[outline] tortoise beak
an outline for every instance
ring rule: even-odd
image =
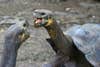
[[[26,31],[24,31],[26,32],[22,34],[21,39],[23,41],[27,40],[30,36],[30,33]]]
[[[21,42],[24,42],[26,40],[30,37],[30,33],[26,30],[22,30],[24,31],[19,35],[19,40],[20,38]]]

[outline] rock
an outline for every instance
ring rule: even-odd
[[[65,8],[65,12],[66,10],[67,12],[71,10],[71,8]]]
[[[0,25],[10,25],[21,22],[25,22],[26,20],[24,18],[20,17],[13,17],[9,16],[5,16],[4,15],[3,20],[0,21]]]
[[[69,14],[65,12],[55,11],[54,14],[60,16],[67,16]]]
[[[15,0],[0,0],[0,3],[7,3]]]
[[[97,6],[95,4],[85,3],[86,2],[81,2],[80,5],[81,6],[85,8],[95,8]]]
[[[33,2],[37,2],[44,3],[58,3],[68,1],[66,0],[33,0]]]

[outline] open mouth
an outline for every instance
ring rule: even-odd
[[[34,22],[34,26],[36,27],[40,27],[42,23],[43,19],[41,18],[36,18]]]
[[[42,18],[36,18],[35,23],[35,24],[39,24],[42,23]]]

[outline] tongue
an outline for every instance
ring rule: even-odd
[[[41,19],[37,19],[35,23],[41,23],[43,21]]]

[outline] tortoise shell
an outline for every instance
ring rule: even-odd
[[[100,24],[88,24],[90,23],[82,25],[77,25],[72,27],[65,32],[64,33],[67,37],[69,35],[72,39],[74,43],[74,44],[78,49],[84,53],[86,58],[89,62],[95,66],[99,67],[100,65]]]

